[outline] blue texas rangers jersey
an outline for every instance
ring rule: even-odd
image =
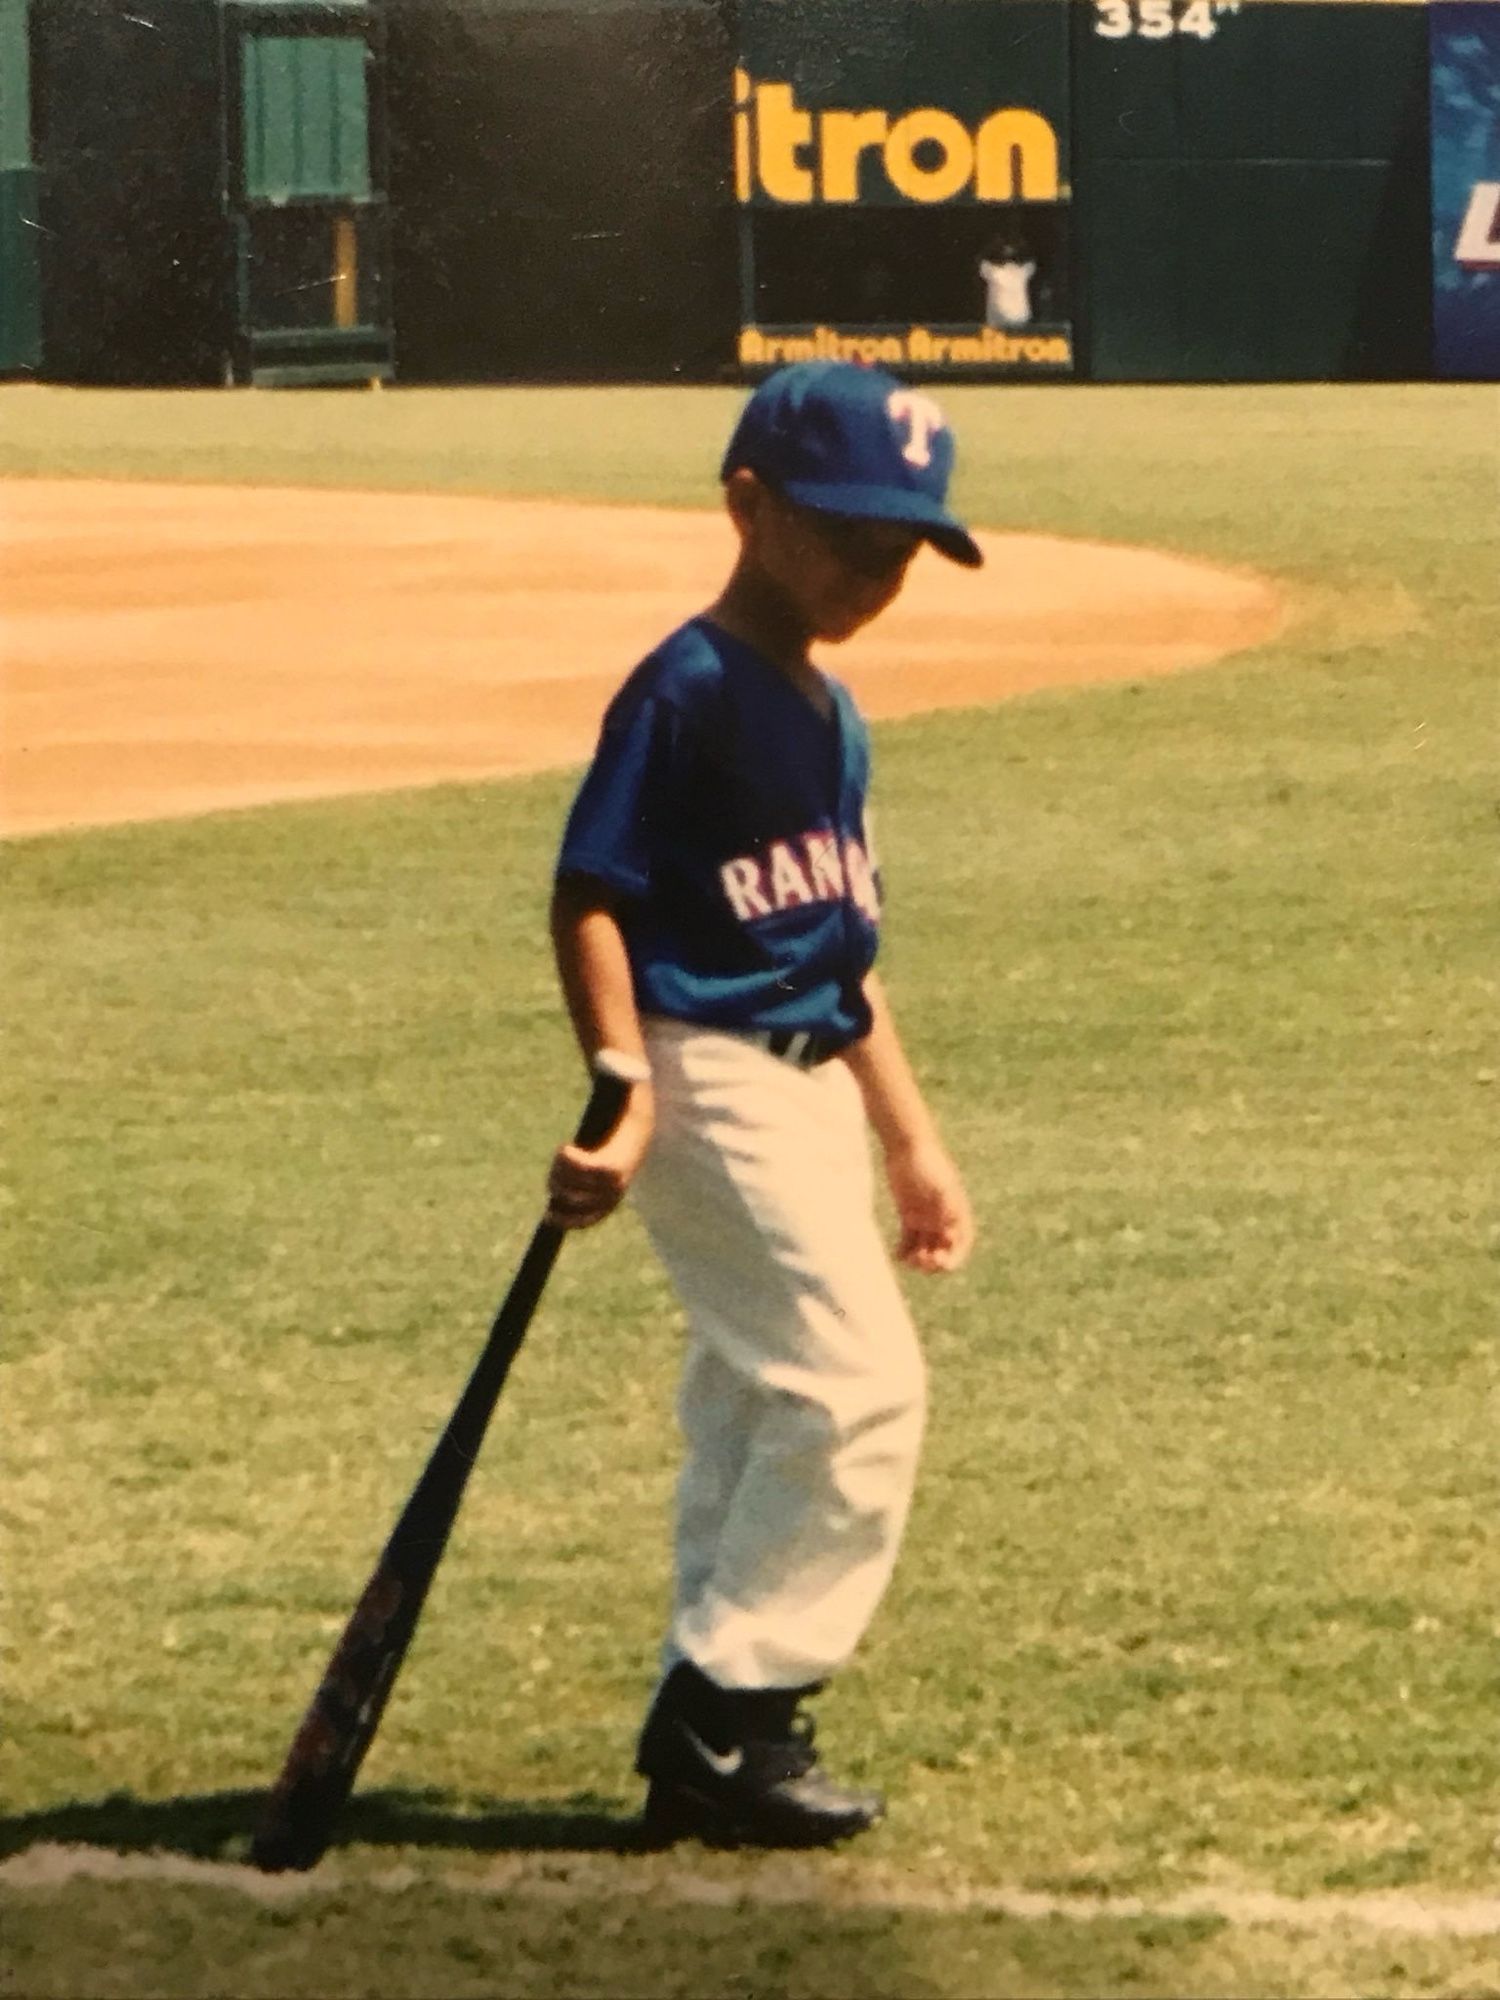
[[[826,717],[772,663],[704,617],[677,630],[631,674],[607,710],[596,755],[577,795],[564,836],[557,872],[594,877],[616,892],[640,1011],[727,1029],[809,1031],[846,1043],[867,1033],[871,1016],[861,986],[876,954],[879,896],[866,825],[869,735],[847,691],[831,680],[832,714]]]

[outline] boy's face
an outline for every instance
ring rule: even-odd
[[[921,538],[915,530],[899,523],[846,519],[799,506],[756,481],[742,508],[734,508],[746,557],[783,600],[810,638],[834,643],[848,638],[882,612],[897,597]]]

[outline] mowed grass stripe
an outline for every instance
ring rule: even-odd
[[[852,1867],[812,1885],[798,1860],[739,1858],[732,1876],[693,1870],[691,1865],[571,1859],[548,1864],[534,1856],[514,1856],[479,1871],[451,1869],[432,1878],[458,1894],[533,1897],[586,1904],[643,1897],[664,1905],[827,1909],[997,1915],[1032,1923],[1058,1919],[1081,1924],[1159,1919],[1172,1923],[1200,1920],[1313,1932],[1367,1931],[1398,1936],[1469,1939],[1500,1935],[1500,1896],[1437,1897],[1385,1891],[1296,1898],[1255,1890],[1197,1889],[1158,1899],[1049,1894],[1023,1888],[956,1882],[921,1884]],[[344,1894],[355,1884],[334,1865],[312,1873],[268,1875],[248,1865],[43,1843],[0,1862],[0,1890],[46,1894],[76,1881],[170,1883],[238,1894],[269,1905]],[[400,1895],[418,1878],[408,1863],[356,1878],[359,1889]]]
[[[1494,399],[1483,391],[961,392],[974,519],[1173,545],[1272,569],[1317,610],[1252,658],[1167,682],[1058,695],[877,732],[891,986],[982,1211],[983,1252],[954,1284],[912,1289],[933,1364],[934,1422],[907,1554],[868,1649],[824,1705],[830,1759],[891,1789],[894,1812],[857,1864],[917,1885],[1173,1905],[1183,1895],[1488,1897],[1493,1891],[1495,1406],[1492,924]],[[14,1846],[55,1839],[224,1859],[242,1850],[248,1797],[273,1771],[333,1636],[460,1382],[535,1212],[544,1160],[580,1094],[542,937],[547,872],[570,781],[556,777],[17,843],[5,855],[11,1285],[6,1435],[11,1734],[0,1760]],[[1490,1991],[1491,1945],[1272,1932],[1215,1918],[1032,1922],[922,1914],[685,1913],[613,1927],[545,1911],[461,1916],[443,1873],[491,1827],[564,1857],[635,1813],[629,1755],[665,1596],[676,1338],[667,1294],[630,1219],[570,1248],[514,1379],[346,1832],[342,1902],[261,1917],[181,1884],[82,1882],[24,1901],[26,1991],[209,1991],[212,1962],[246,1967],[243,1990],[537,1991],[724,1991],[834,1992],[835,1943],[882,1993]],[[733,399],[690,392],[637,426],[642,497],[703,501],[703,443]],[[494,394],[466,408],[483,479],[545,450],[570,404]],[[321,399],[325,469],[390,484],[393,461],[339,430],[369,420],[364,399]],[[279,400],[242,399],[255,427],[269,468]],[[361,1884],[396,1858],[417,1877],[404,1897]],[[838,1857],[807,1862],[809,1895],[837,1895]],[[106,444],[117,399],[87,399]],[[176,462],[203,475],[202,438]]]
[[[1228,561],[1269,562],[1315,575],[1342,567],[1375,581],[1401,575],[1412,551],[1441,536],[1453,558],[1478,557],[1466,594],[1494,603],[1481,558],[1492,545],[1500,403],[1489,385],[1265,385],[1249,388],[950,386],[940,392],[961,440],[956,503],[978,523],[1198,549]],[[713,504],[714,472],[742,392],[727,388],[396,389],[375,396],[312,390],[289,395],[146,391],[120,393],[0,383],[0,476],[73,476],[562,496],[693,507]]]
[[[1098,1911],[1081,1917],[990,1908],[962,1911],[773,1901],[698,1890],[681,1898],[628,1892],[580,1902],[565,1879],[531,1893],[461,1888],[406,1870],[392,1872],[383,1885],[254,1904],[236,1891],[134,1880],[78,1883],[66,1896],[10,1892],[5,1898],[7,1949],[17,1989],[46,2000],[86,1993],[100,2000],[152,2000],[165,1990],[196,2000],[349,2000],[376,1992],[390,2000],[505,1994],[544,2000],[613,1995],[668,2000],[770,1993],[805,2000],[855,1993],[873,2000],[925,2000],[925,1996],[995,1996],[995,2000],[1133,1992],[1339,2000],[1350,1994],[1492,1993],[1493,1939],[1365,1933],[1343,1922],[1326,1931],[1218,1916]],[[60,1956],[54,1926],[65,1911],[71,1950]]]

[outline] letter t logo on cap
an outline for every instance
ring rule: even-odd
[[[934,432],[945,428],[945,419],[941,408],[934,399],[920,392],[902,388],[892,393],[887,402],[887,412],[896,428],[905,430],[906,440],[902,447],[902,457],[916,467],[924,467],[931,462],[930,440]]]

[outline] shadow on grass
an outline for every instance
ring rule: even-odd
[[[641,1852],[646,1845],[639,1818],[624,1812],[619,1802],[589,1794],[539,1801],[499,1801],[462,1813],[445,1804],[446,1794],[393,1788],[356,1795],[340,1816],[333,1844],[468,1850],[476,1852]],[[25,1814],[0,1816],[0,1857],[41,1844],[85,1845],[121,1852],[166,1852],[204,1860],[243,1862],[262,1810],[265,1793],[246,1789],[147,1801],[125,1792],[94,1801],[75,1801]]]

